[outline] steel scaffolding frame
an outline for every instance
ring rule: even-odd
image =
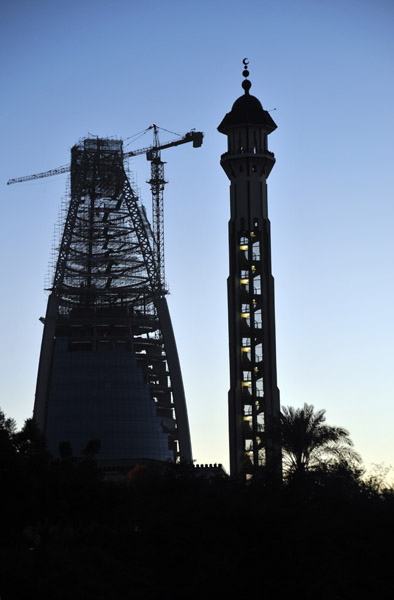
[[[169,444],[175,459],[192,460],[190,437],[182,379],[175,341],[159,269],[153,248],[155,241],[143,207],[125,172],[122,140],[86,138],[73,147],[71,153],[71,193],[49,299],[40,358],[34,415],[41,427],[45,432],[50,378],[50,366],[56,335],[67,335],[69,351],[133,350],[147,384],[164,432],[168,434]]]

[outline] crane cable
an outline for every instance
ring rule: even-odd
[[[152,127],[153,126],[149,126],[149,127],[142,131],[138,133],[132,135],[124,139],[123,142],[124,142],[127,140],[132,140],[126,144],[125,143],[125,147],[129,146],[145,135]],[[130,139],[133,138],[135,139]]]
[[[156,125],[157,128],[159,129],[167,132],[180,137],[183,137],[182,134],[177,133],[172,131]]]

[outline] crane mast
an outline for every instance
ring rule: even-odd
[[[157,125],[153,124],[154,138],[152,149],[147,154],[147,158],[151,163],[151,178],[147,183],[151,185],[152,199],[152,228],[154,236],[154,254],[157,264],[161,290],[165,288],[164,228],[164,204],[163,197],[164,187],[167,182],[164,178],[164,163],[161,159],[161,152]]]

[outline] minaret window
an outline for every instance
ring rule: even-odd
[[[244,364],[248,365],[249,362],[250,364],[251,356],[251,351],[250,347],[248,348],[242,348],[241,353],[242,360],[244,361]]]
[[[261,329],[262,327],[262,314],[261,309],[258,309],[254,314],[254,327],[257,329]]]
[[[266,463],[266,452],[264,447],[260,447],[258,451],[258,465],[260,466],[264,466]]]
[[[250,319],[250,317],[245,315],[246,316],[242,315],[240,316],[244,317],[242,319],[243,326],[244,325],[248,328],[249,328],[251,324]]]
[[[244,391],[245,392],[250,393],[251,389],[250,391],[251,385],[251,381],[242,381],[242,387]]]
[[[248,416],[245,416],[243,420],[243,425],[242,429],[244,438],[247,439],[251,439],[253,438],[252,417]]]
[[[249,241],[247,237],[243,236],[240,239],[240,250],[248,250],[248,245]]]
[[[259,397],[263,397],[264,393],[263,384],[263,379],[261,378],[257,380],[256,381],[256,396]]]
[[[242,339],[241,352],[242,355],[250,360],[251,356],[251,338],[247,337],[243,337]]]
[[[260,242],[258,241],[254,243],[253,242],[252,251],[252,257],[254,261],[260,261],[261,256],[260,249]]]
[[[243,412],[244,416],[252,416],[253,412],[253,410],[252,405],[249,404],[245,404],[243,408]]]
[[[241,286],[241,291],[246,292],[244,293],[249,293],[249,274],[248,270],[241,270],[240,282]]]
[[[262,276],[258,275],[253,279],[253,293],[257,295],[261,295],[261,277]]]
[[[255,346],[255,353],[254,351],[255,357],[255,362],[261,362],[263,359],[263,348],[262,343],[260,343]]]
[[[251,338],[247,337],[243,337],[242,340],[241,350],[241,354],[242,360],[246,361],[244,360],[250,361],[251,359]]]
[[[251,459],[252,459],[253,453],[253,442],[248,440],[245,440],[244,446],[245,450],[245,454]]]

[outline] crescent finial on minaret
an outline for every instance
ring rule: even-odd
[[[242,62],[243,62],[244,68],[243,73],[242,73],[245,78],[249,76],[249,72],[247,66],[248,68],[249,60],[246,58],[244,58]]]
[[[249,76],[249,71],[247,67],[248,67],[249,61],[246,57],[243,60],[244,69],[242,75],[246,78]],[[248,94],[251,86],[251,82],[249,80],[245,79],[242,83],[242,86],[245,91],[245,94]]]

